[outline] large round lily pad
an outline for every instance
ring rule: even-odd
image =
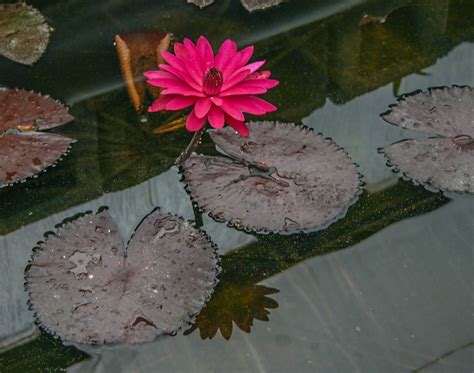
[[[193,155],[184,163],[184,178],[193,200],[203,209],[209,212],[216,220],[227,221],[236,227],[251,231],[290,233],[322,229],[344,215],[350,205],[356,201],[360,192],[360,182],[356,166],[345,152],[333,142],[304,127],[291,124],[264,122],[249,123],[250,136],[246,138],[241,137],[230,128],[212,132],[211,137],[218,147],[230,157]]]
[[[76,140],[56,134],[37,131],[51,129],[69,122],[74,119],[63,105],[50,97],[23,90],[5,89],[0,88],[0,187],[19,181],[38,173],[57,162],[68,150],[70,146]]]
[[[210,296],[215,285],[218,269],[215,248],[206,236],[187,221],[156,210],[146,217],[139,225],[126,250],[117,227],[107,210],[94,214],[88,214],[61,226],[35,249],[32,261],[26,270],[27,290],[30,295],[30,303],[43,327],[66,340],[90,344],[99,344],[119,342],[138,343],[150,341],[159,335],[172,333],[189,322],[201,309]]]
[[[47,46],[49,38],[49,28],[43,16],[37,9],[22,2],[18,2],[10,4],[0,4],[0,55],[19,63],[31,65],[41,57]]]
[[[418,92],[404,97],[395,105],[391,107],[391,111],[382,115],[383,119],[396,126],[439,136],[430,139],[408,140],[393,144],[384,148],[383,151],[391,164],[401,171],[405,177],[412,179],[416,182],[445,191],[474,193],[474,92],[471,87],[460,87],[455,86],[432,89],[426,92]]]

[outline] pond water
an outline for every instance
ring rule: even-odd
[[[355,372],[472,372],[474,365],[473,279],[474,202],[473,195],[435,192],[401,179],[390,169],[377,149],[418,134],[385,123],[379,116],[401,94],[436,86],[474,85],[474,2],[467,0],[289,0],[275,8],[250,14],[235,0],[221,0],[201,10],[183,0],[92,1],[86,0],[40,0],[33,2],[54,29],[46,53],[32,68],[0,58],[0,86],[26,89],[48,94],[68,105],[76,121],[54,130],[77,140],[66,157],[38,177],[0,189],[0,372],[146,372],[150,371],[177,372]],[[264,97],[280,108],[264,119],[301,123],[334,140],[357,163],[364,183],[362,195],[343,218],[320,232],[280,236],[245,233],[202,215],[202,227],[217,245],[222,267],[219,286],[189,333],[160,337],[147,344],[94,347],[64,343],[39,330],[28,307],[23,274],[35,244],[64,219],[107,206],[126,242],[141,219],[156,207],[194,221],[196,213],[174,162],[193,136],[182,128],[156,134],[153,130],[180,117],[175,112],[137,115],[127,95],[113,42],[115,34],[153,29],[174,33],[175,40],[205,34],[215,47],[228,37],[236,40],[240,47],[254,43],[257,59],[264,59],[280,85]],[[384,23],[358,25],[364,15],[385,17]],[[213,152],[214,144],[206,135],[197,152]]]

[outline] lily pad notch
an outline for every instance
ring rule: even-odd
[[[151,341],[161,335],[173,335],[182,327],[190,324],[209,299],[217,282],[217,276],[220,270],[216,247],[204,233],[193,226],[191,222],[156,209],[144,218],[125,247],[117,226],[104,207],[95,214],[88,213],[64,222],[55,232],[46,235],[44,242],[39,242],[25,271],[26,289],[29,294],[29,304],[35,312],[38,322],[42,328],[64,340],[88,344],[127,343],[141,343]]]
[[[350,206],[356,202],[361,192],[361,176],[357,171],[357,165],[353,163],[347,153],[330,139],[326,139],[309,128],[289,123],[267,122],[249,122],[249,138],[240,137],[230,127],[211,132],[210,136],[224,156],[211,156],[194,154],[184,162],[182,172],[186,188],[194,203],[216,220],[248,232],[289,234],[303,232],[311,232],[323,229],[344,216]]]
[[[418,91],[401,97],[396,104],[390,106],[390,110],[380,116],[387,122],[403,128],[435,136],[424,139],[406,139],[378,150],[384,154],[388,161],[388,166],[393,167],[395,172],[402,172],[404,178],[412,180],[416,184],[424,185],[429,190],[440,190],[445,192],[474,193],[474,92],[472,87],[466,86],[434,87],[426,91]]]
[[[45,131],[61,126],[74,120],[64,105],[48,96],[24,90],[0,88],[0,188],[20,181],[44,171],[49,167],[55,165],[57,161],[69,151],[71,145],[75,140],[65,136]]]

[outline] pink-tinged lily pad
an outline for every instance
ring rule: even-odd
[[[357,167],[345,152],[333,142],[305,127],[289,124],[266,122],[249,123],[249,138],[243,138],[229,128],[211,132],[211,136],[217,147],[230,157],[193,155],[184,162],[184,178],[191,196],[196,203],[218,221],[227,221],[232,225],[249,231],[291,233],[302,231],[312,231],[324,228],[336,220],[344,216],[348,208],[357,200],[360,193],[360,183]]]
[[[17,2],[10,4],[0,4],[0,54],[9,59],[22,64],[31,65],[41,57],[48,45],[50,30],[43,16],[37,9],[22,2]]]
[[[75,140],[61,135],[37,131],[50,129],[69,122],[74,119],[68,112],[67,108],[50,97],[23,90],[9,89],[0,89],[0,187],[23,180],[44,170],[58,161],[68,150],[70,146]]]
[[[27,289],[30,296],[30,303],[43,327],[65,340],[89,344],[100,344],[121,342],[138,343],[150,341],[162,334],[171,334],[188,323],[202,308],[211,295],[216,282],[218,266],[215,248],[205,235],[185,220],[156,210],[146,217],[138,226],[126,249],[116,225],[106,210],[93,214],[88,214],[61,226],[35,249],[32,260],[26,271]]]
[[[474,92],[471,87],[454,87],[448,87],[431,89],[427,92],[419,92],[404,97],[395,105],[391,107],[391,111],[382,115],[383,119],[392,124],[405,128],[439,136],[433,138],[417,140],[407,140],[393,144],[382,149],[390,163],[406,177],[424,185],[450,192],[463,192],[474,193]]]

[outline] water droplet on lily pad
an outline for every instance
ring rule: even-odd
[[[305,127],[292,124],[265,122],[249,123],[250,134],[248,138],[241,137],[230,128],[211,132],[211,137],[217,146],[228,157],[218,156],[192,155],[184,164],[184,179],[187,184],[187,188],[195,202],[217,220],[227,221],[236,228],[260,232],[293,233],[303,231],[312,231],[324,228],[336,220],[344,216],[348,208],[357,200],[360,193],[360,183],[357,167],[343,150],[333,142]]]
[[[406,177],[419,183],[445,191],[474,193],[474,92],[471,87],[462,87],[454,86],[432,89],[426,92],[420,92],[402,97],[397,104],[393,105],[390,111],[382,115],[383,119],[392,124],[405,128],[438,136],[429,139],[411,140],[402,141],[386,147],[382,150],[390,163]]]
[[[50,234],[35,250],[31,262],[26,271],[27,288],[32,306],[43,328],[66,340],[90,344],[101,344],[118,342],[139,343],[150,341],[161,334],[170,334],[190,322],[208,300],[216,283],[218,268],[215,247],[203,233],[184,220],[157,210],[148,215],[138,226],[126,249],[115,223],[106,210],[94,214],[89,214],[60,226],[55,234]]]

